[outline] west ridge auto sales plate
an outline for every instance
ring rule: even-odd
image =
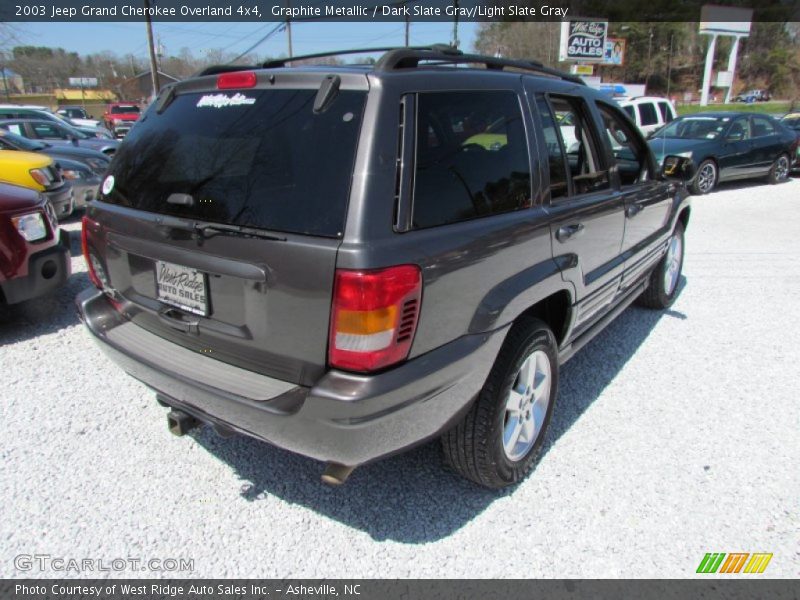
[[[195,269],[167,262],[156,260],[155,265],[157,300],[192,313],[203,316],[208,315],[207,288],[206,274]]]

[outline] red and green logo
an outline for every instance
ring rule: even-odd
[[[722,573],[723,574],[737,574],[742,572],[748,574],[763,573],[767,567],[773,555],[772,553],[706,553],[696,571],[697,573],[708,574]]]

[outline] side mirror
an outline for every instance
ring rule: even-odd
[[[683,183],[687,183],[692,180],[696,172],[695,166],[693,162],[690,158],[672,155],[668,155],[664,159],[661,170],[661,179],[669,181],[678,181]]]
[[[79,145],[78,142],[78,138],[75,136],[73,134],[70,138],[71,143],[76,146]]]

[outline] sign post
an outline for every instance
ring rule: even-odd
[[[721,83],[728,83],[726,96],[724,102],[730,102],[735,74],[739,40],[743,37],[749,36],[753,10],[748,8],[739,8],[711,5],[703,5],[701,12],[701,20],[698,32],[703,35],[711,35],[711,40],[707,49],[701,95],[700,106],[707,106],[715,51],[716,41],[719,36],[729,36],[735,38],[729,57],[727,70],[728,76],[723,77]]]

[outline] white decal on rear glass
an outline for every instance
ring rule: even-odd
[[[237,93],[231,97],[225,94],[215,94],[205,95],[200,98],[195,107],[208,107],[219,108],[242,105],[251,105],[255,103],[257,99],[247,97],[240,93]]]

